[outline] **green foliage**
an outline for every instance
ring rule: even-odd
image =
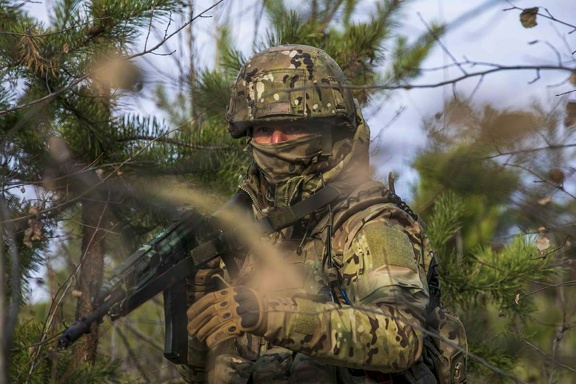
[[[428,236],[431,242],[435,247],[438,253],[446,256],[450,250],[449,243],[456,235],[461,228],[461,222],[465,209],[464,202],[453,193],[448,192],[442,195],[435,201],[433,214],[427,220],[427,230]]]
[[[468,382],[476,383],[491,382],[500,383],[509,382],[498,369],[527,382],[545,382],[556,375],[558,382],[566,382],[560,368],[548,369],[551,359],[561,362],[571,356],[575,344],[567,339],[563,350],[559,340],[569,333],[573,305],[561,299],[570,289],[570,279],[562,267],[573,251],[569,245],[573,234],[554,223],[574,221],[571,201],[558,199],[551,203],[546,196],[555,195],[546,175],[550,169],[561,169],[566,160],[561,152],[530,150],[535,147],[546,148],[542,143],[565,142],[571,134],[559,127],[559,115],[536,102],[530,110],[500,110],[490,105],[473,106],[456,99],[447,104],[447,110],[424,122],[430,141],[426,150],[420,153],[414,164],[421,176],[415,198],[415,210],[423,215],[428,235],[438,251],[442,296],[447,308],[460,314],[468,333],[471,375]],[[504,162],[499,158],[502,152],[508,152]],[[543,176],[540,183],[533,182],[539,175]]]
[[[13,383],[28,382],[32,384],[43,384],[51,382],[82,383],[90,384],[113,383],[119,383],[120,377],[118,373],[119,362],[100,356],[93,365],[85,364],[74,365],[72,350],[56,352],[55,348],[38,349],[38,340],[41,340],[44,331],[43,324],[37,321],[28,321],[23,323],[18,327],[10,353],[9,380]]]
[[[435,189],[448,190],[464,196],[479,195],[485,196],[489,202],[499,203],[504,202],[517,187],[519,181],[518,176],[514,170],[509,169],[490,159],[484,159],[486,152],[473,146],[462,144],[446,152],[425,151],[414,161],[414,167],[424,178],[424,183],[435,185]]]
[[[519,361],[518,351],[522,348],[522,342],[520,338],[509,332],[504,332],[496,326],[486,326],[490,323],[487,318],[497,316],[493,311],[486,310],[484,314],[482,311],[477,311],[475,316],[469,316],[467,312],[462,318],[466,327],[470,351],[486,360],[491,365],[497,367],[505,372],[512,372],[514,367]],[[510,381],[473,358],[469,358],[469,368],[472,374],[468,381],[475,383],[490,382],[495,383],[506,383]]]
[[[391,78],[394,82],[403,82],[408,79],[412,79],[420,74],[420,63],[427,57],[435,42],[435,39],[444,33],[444,26],[433,24],[430,27],[430,33],[422,36],[414,42],[409,42],[406,37],[399,37],[396,41],[393,51],[396,59],[392,66],[392,70],[390,74]]]
[[[548,282],[554,273],[548,266],[550,262],[539,257],[533,239],[525,236],[516,236],[501,249],[497,250],[486,244],[490,237],[471,248],[460,240],[463,227],[470,223],[465,214],[467,207],[464,199],[452,192],[447,192],[438,197],[430,215],[425,217],[427,233],[437,251],[443,301],[447,308],[455,310],[460,314],[468,332],[469,350],[492,365],[509,372],[519,362],[518,347],[522,342],[523,335],[517,334],[517,326],[529,320],[535,309],[532,298],[526,293],[533,281]],[[473,374],[494,380],[502,380],[493,371],[471,358],[471,369]],[[477,219],[474,223],[480,224]]]

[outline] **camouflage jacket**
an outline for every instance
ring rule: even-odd
[[[400,372],[411,366],[420,356],[423,346],[422,328],[425,322],[428,297],[426,253],[428,244],[420,226],[410,215],[385,197],[385,188],[381,183],[367,182],[333,207],[332,264],[326,261],[327,225],[330,218],[327,214],[316,220],[313,228],[306,230],[304,236],[295,234],[295,228],[287,229],[257,243],[245,260],[238,276],[233,283],[247,285],[273,298],[269,307],[272,314],[265,338],[246,335],[213,353],[213,368],[209,374],[211,383],[247,383],[251,376],[253,383],[312,383],[365,382],[364,371]],[[278,313],[278,321],[274,321],[274,302],[285,309],[287,305],[294,310],[287,313]],[[340,289],[329,289],[332,275]],[[327,299],[327,292],[335,293],[337,303]]]
[[[249,254],[234,284],[246,284],[274,298],[271,303],[278,303],[278,322],[272,316],[264,339],[248,335],[236,341],[236,349],[244,367],[251,367],[254,382],[270,382],[272,371],[278,382],[285,382],[277,372],[284,370],[284,376],[296,375],[301,383],[303,372],[311,373],[314,380],[307,382],[320,382],[319,372],[325,372],[327,382],[337,382],[327,378],[343,374],[333,367],[345,367],[370,371],[393,372],[403,371],[414,363],[422,351],[422,329],[424,325],[428,300],[424,256],[425,240],[419,224],[407,213],[383,197],[385,188],[381,183],[370,182],[361,186],[344,201],[339,202],[333,209],[332,264],[336,267],[329,271],[329,264],[325,258],[328,215],[324,215],[305,236],[295,235],[293,228],[275,234],[265,240],[274,248],[254,251]],[[337,278],[342,291],[336,291],[340,304],[325,299],[331,273]],[[293,308],[289,315],[281,312],[287,308]],[[345,304],[344,294],[351,304]],[[248,362],[256,362],[252,367]]]

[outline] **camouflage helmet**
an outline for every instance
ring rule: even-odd
[[[304,45],[283,45],[263,50],[255,55],[242,67],[232,88],[231,99],[227,111],[228,129],[233,139],[245,136],[248,128],[258,122],[289,121],[304,119],[313,119],[336,118],[343,119],[352,132],[356,129],[355,109],[352,92],[345,86],[347,81],[339,65],[321,49]]]

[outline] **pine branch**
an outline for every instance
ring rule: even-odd
[[[0,117],[19,110],[25,109],[38,104],[51,101],[62,94],[72,89],[94,75],[98,71],[96,70],[80,76],[65,86],[42,97],[29,102],[25,103],[0,111]],[[186,28],[193,22],[198,19],[204,17],[204,15],[226,0],[219,0],[219,1],[180,26],[173,32],[165,37],[159,42],[152,47],[135,54],[127,56],[126,59],[129,60],[155,52],[165,44],[166,42]]]
[[[164,137],[148,136],[140,135],[138,136],[129,136],[116,139],[120,142],[131,141],[136,141],[141,140],[155,142],[160,142],[174,145],[191,149],[213,151],[223,151],[234,150],[238,149],[234,146],[207,146],[203,145],[189,144],[176,140]]]

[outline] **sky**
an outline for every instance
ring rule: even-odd
[[[422,0],[413,2],[408,13],[408,19],[404,30],[408,35],[422,31],[423,25],[419,15],[428,22],[433,20],[444,21],[448,26],[448,32],[440,39],[446,51],[438,46],[424,64],[423,68],[439,68],[452,63],[452,57],[459,62],[465,60],[506,65],[554,65],[558,63],[557,49],[565,64],[575,65],[572,52],[576,51],[576,33],[569,34],[572,28],[538,17],[538,26],[529,29],[523,28],[519,20],[520,10],[505,10],[514,6],[525,8],[544,5],[557,19],[569,22],[576,19],[576,9],[573,0],[542,1],[538,4],[531,1],[494,1]],[[442,111],[443,102],[454,92],[452,86],[398,92],[398,98],[394,98],[393,105],[406,106],[406,112],[385,132],[389,142],[390,155],[382,157],[383,169],[390,167],[403,170],[407,176],[403,181],[400,173],[401,185],[406,194],[410,185],[416,181],[415,175],[408,167],[414,155],[426,142],[421,130],[421,120]],[[540,80],[530,84],[537,76],[535,70],[525,71],[507,71],[486,76],[475,92],[479,78],[473,78],[457,84],[456,90],[478,102],[489,102],[502,107],[517,108],[527,104],[534,98],[543,99],[555,98],[557,94],[573,90],[572,85],[565,83],[569,73],[557,71],[540,73]],[[432,84],[462,75],[456,67],[449,70],[426,71],[414,84]],[[459,23],[453,23],[467,13],[469,18]],[[465,68],[470,73],[482,68]]]

